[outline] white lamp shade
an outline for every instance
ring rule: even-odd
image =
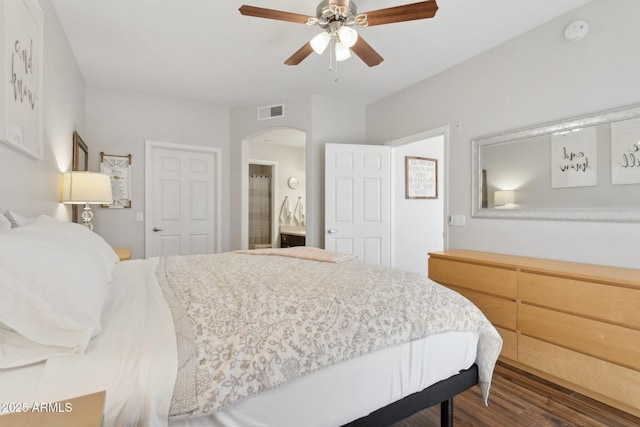
[[[322,54],[328,45],[331,37],[325,30],[314,37],[310,42],[312,49],[318,54]]]
[[[348,59],[352,56],[351,55],[349,48],[344,45],[340,42],[335,43],[335,53],[336,61],[343,61]]]
[[[494,203],[497,204],[514,204],[515,202],[515,191],[511,190],[499,190],[494,193]]]
[[[338,36],[341,43],[348,48],[354,46],[358,38],[358,33],[352,28],[344,25],[339,28],[338,32]]]
[[[63,179],[62,198],[62,202],[66,204],[109,204],[113,202],[111,183],[110,177],[105,174],[90,172],[73,171],[64,174]]]

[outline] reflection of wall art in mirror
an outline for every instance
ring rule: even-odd
[[[611,150],[611,180],[613,185],[628,184],[636,184],[640,183],[640,118],[611,123],[611,133],[612,137]]]
[[[552,188],[562,188],[588,186],[593,186],[597,185],[597,150],[596,127],[591,127],[583,129],[574,129],[571,131],[551,133],[551,156]]]
[[[405,169],[406,199],[437,199],[437,160],[429,158],[405,156]]]
[[[640,138],[640,105],[628,107],[518,130],[472,139],[472,217],[613,221],[627,221],[640,222]],[[517,193],[516,203],[509,209],[499,208],[494,199],[495,191],[512,190]]]
[[[4,59],[5,63],[4,78],[6,105],[6,113],[0,119],[0,140],[15,149],[34,158],[43,159],[43,112],[42,107],[43,95],[43,69],[42,65],[43,51],[43,14],[37,0],[13,0],[4,2],[5,24],[5,47]]]
[[[131,208],[131,155],[111,155],[100,152],[100,172],[110,176],[113,196],[114,200],[112,204],[106,205],[102,205],[102,207],[115,208]]]

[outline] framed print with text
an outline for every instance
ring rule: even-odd
[[[11,147],[31,157],[38,159],[43,159],[43,69],[42,65],[43,51],[43,14],[37,0],[10,0],[4,2],[5,22],[5,59],[4,79],[6,106],[5,114],[0,119],[0,140]]]
[[[110,176],[114,202],[109,205],[102,205],[102,207],[115,208],[131,208],[131,155],[111,155],[100,152],[100,172]]]
[[[437,174],[437,159],[421,157],[405,156],[405,175],[406,193],[405,198],[410,199],[438,199],[437,189],[438,185]]]

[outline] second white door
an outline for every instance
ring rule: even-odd
[[[364,262],[389,266],[391,258],[390,239],[391,228],[390,217],[390,147],[384,146],[349,144],[325,144],[325,249],[332,251],[354,254]]]
[[[203,147],[147,141],[146,152],[146,190],[145,251],[147,257],[173,255],[185,255],[211,253],[219,251],[219,159],[219,150]]]

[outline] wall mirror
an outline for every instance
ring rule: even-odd
[[[640,222],[640,105],[596,114],[479,138],[472,140],[472,216],[496,218],[566,219],[601,221],[627,221]]]
[[[88,146],[82,139],[78,133],[74,130],[73,135],[72,162],[72,171],[88,171]],[[79,217],[80,205],[73,204],[72,207],[72,222],[78,222]]]

